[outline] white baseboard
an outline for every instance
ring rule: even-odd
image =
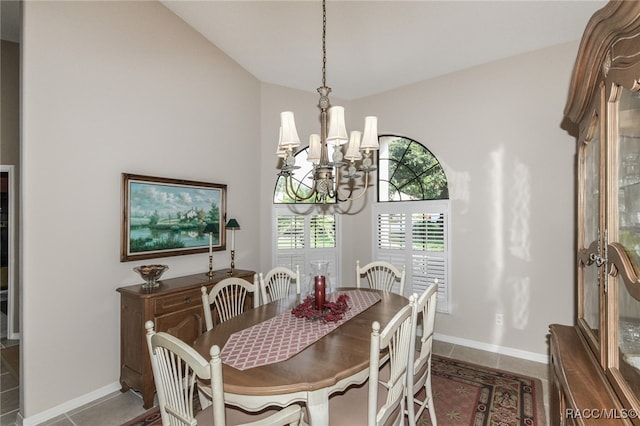
[[[28,426],[34,426],[87,404],[95,401],[101,398],[121,389],[121,385],[118,381],[91,392],[44,411],[35,415],[23,418],[20,412],[17,419],[17,425]]]
[[[438,333],[434,333],[434,339],[445,342],[477,349],[489,352],[501,354],[532,361],[547,364],[549,364],[549,355],[525,351],[513,348],[505,347],[497,345],[456,337],[444,335]]]

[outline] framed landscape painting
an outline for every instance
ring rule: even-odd
[[[122,190],[121,261],[128,261],[200,253],[225,250],[226,196],[226,185],[122,173]]]

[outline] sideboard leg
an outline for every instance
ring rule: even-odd
[[[145,409],[149,409],[153,407],[154,405],[154,390],[152,389],[150,390],[144,390],[143,393],[143,408]]]

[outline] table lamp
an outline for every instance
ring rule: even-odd
[[[231,263],[230,268],[229,275],[233,275],[234,270],[235,266],[235,230],[240,228],[240,226],[236,219],[233,218],[228,220],[226,224],[226,229],[231,230]]]
[[[209,270],[208,274],[209,278],[213,277],[213,234],[218,232],[218,228],[215,224],[211,223],[207,223],[206,227],[205,227],[203,232],[209,234]]]

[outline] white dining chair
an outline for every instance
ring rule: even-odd
[[[407,413],[410,426],[415,426],[417,421],[425,409],[428,409],[432,426],[437,426],[431,382],[431,368],[432,350],[435,316],[437,301],[437,284],[431,284],[417,299],[413,330],[417,330],[418,318],[422,322],[422,332],[420,336],[415,336],[420,338],[416,350],[410,352],[410,364],[407,382]],[[421,400],[417,396],[423,387],[425,391],[425,397]],[[419,408],[416,410],[416,403]]]
[[[382,261],[373,261],[361,267],[358,259],[356,265],[356,284],[358,288],[362,287],[361,279],[363,275],[367,278],[369,288],[392,292],[396,283],[398,286],[398,294],[402,295],[404,291],[405,275],[405,265],[400,269],[388,262]]]
[[[211,358],[209,362],[194,349],[181,340],[167,333],[154,331],[154,321],[147,321],[145,325],[147,342],[157,393],[159,406],[163,425],[177,426],[194,425],[204,425],[223,426],[227,424],[259,426],[298,425],[302,418],[301,406],[294,404],[282,409],[272,409],[255,415],[225,406],[223,384],[222,363],[220,357],[220,348],[213,344],[210,351]],[[193,402],[197,391],[197,383],[204,381],[210,383],[210,393],[213,397],[211,404],[196,412]]]
[[[288,268],[280,266],[270,270],[265,274],[260,273],[259,275],[260,289],[263,303],[267,303],[287,297],[291,292],[293,283],[295,282],[295,286],[296,294],[300,294],[301,290],[300,274],[298,265],[297,264],[295,272]]]
[[[218,323],[221,323],[244,312],[248,295],[252,294],[253,298],[253,307],[259,306],[259,295],[257,278],[254,274],[254,282],[250,283],[244,279],[236,277],[232,277],[226,278],[216,283],[207,294],[207,286],[201,286],[203,308],[205,319],[206,329],[210,331],[213,327],[212,304],[215,309],[218,317]]]
[[[344,393],[337,393],[329,398],[329,424],[333,426],[363,424],[370,426],[393,425],[404,425],[407,376],[410,350],[412,351],[415,297],[411,296],[409,304],[399,310],[381,332],[380,325],[376,320],[373,324],[371,336],[369,370],[369,379],[365,385],[348,388]],[[388,354],[389,375],[383,382],[379,382],[379,371],[383,356]]]

